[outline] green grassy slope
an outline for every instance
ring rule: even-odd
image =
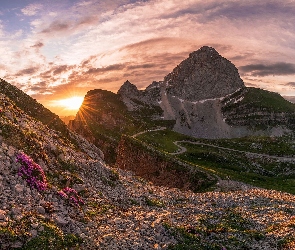
[[[242,106],[251,109],[263,110],[271,112],[277,112],[294,113],[295,111],[295,104],[292,103],[283,98],[282,96],[277,93],[257,88],[249,87],[247,87],[245,92],[244,90],[243,99],[239,102],[228,105],[223,109],[228,109],[240,107]],[[232,98],[239,95],[242,92],[234,94],[233,95],[224,100],[224,102],[228,101],[228,98]]]
[[[290,162],[278,161],[275,159],[263,156],[257,156],[241,152],[230,150],[232,149],[262,154],[268,154],[274,156],[281,156],[292,157],[295,153],[295,146],[292,138],[281,138],[255,137],[221,140],[202,140],[182,135],[172,131],[167,130],[150,132],[137,136],[138,139],[160,150],[169,153],[177,152],[177,146],[172,142],[177,141],[191,141],[201,143],[197,145],[185,142],[179,144],[188,150],[181,154],[173,156],[183,161],[211,171],[218,175],[223,179],[228,179],[240,181],[260,187],[279,190],[295,194],[295,164]],[[230,149],[218,148],[215,146],[225,147]]]
[[[226,118],[226,122],[231,125],[245,126],[249,126],[253,128],[264,129],[269,127],[280,126],[282,125],[287,127],[293,129],[295,128],[295,104],[292,103],[286,100],[281,96],[277,93],[272,92],[256,88],[245,88],[224,99],[223,102],[224,105],[222,109],[223,114]]]

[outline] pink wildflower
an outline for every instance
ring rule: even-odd
[[[17,160],[21,165],[20,170],[19,168],[18,174],[24,178],[31,187],[35,188],[39,191],[44,191],[47,187],[47,182],[46,177],[42,168],[30,158],[30,157],[23,153],[19,153],[16,158]]]
[[[58,194],[63,198],[68,199],[68,200],[76,205],[83,205],[84,203],[83,199],[80,197],[75,189],[68,187],[64,188],[64,189],[59,191]]]

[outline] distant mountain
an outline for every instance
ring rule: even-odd
[[[214,48],[205,46],[191,54],[160,82],[154,82],[144,90],[138,90],[136,86],[128,81],[123,84],[116,94],[100,90],[95,90],[88,92],[78,114],[70,127],[74,130],[84,134],[92,135],[92,141],[101,147],[106,144],[104,140],[97,142],[97,138],[111,136],[113,150],[109,151],[113,156],[121,134],[130,134],[157,126],[172,126],[174,131],[194,137],[215,139],[220,138],[232,138],[252,135],[279,136],[294,130],[295,124],[295,105],[287,101],[278,94],[256,88],[247,88],[240,77],[237,68],[228,60],[222,57]],[[86,112],[88,106],[87,115],[83,115],[83,120],[81,114]],[[112,105],[115,101],[119,105]],[[86,130],[85,124],[89,125]],[[109,138],[105,140],[110,142]]]
[[[59,116],[59,118],[67,125],[70,123],[68,122],[72,120],[76,118],[75,117],[74,115],[69,115],[71,116]]]
[[[295,96],[283,96],[285,99],[293,103],[295,103]]]
[[[213,47],[203,46],[198,50],[190,54],[188,58],[183,61],[170,73],[164,78],[165,91],[169,96],[190,102],[194,102],[211,99],[221,98],[238,90],[238,89],[246,87],[239,75],[237,68],[228,60],[220,55]]]
[[[122,134],[132,134],[149,128],[156,124],[162,125],[163,121],[159,120],[153,121],[149,118],[154,117],[160,117],[162,113],[161,107],[147,104],[137,99],[125,100],[127,104],[132,111],[129,111],[128,108],[123,101],[121,95],[115,94],[109,91],[96,89],[88,92],[85,97],[81,107],[78,112],[74,120],[69,122],[69,128],[82,135],[103,150],[106,162],[114,163],[116,160],[116,149]],[[132,88],[136,87],[129,82],[126,82],[122,87],[122,91],[132,91]],[[141,96],[142,91],[137,91],[131,95]],[[166,126],[171,122],[164,121]],[[132,106],[137,108],[133,110]]]
[[[233,94],[222,100],[223,105],[222,110],[225,122],[232,126],[241,126],[256,130],[262,130],[269,131],[270,129],[281,128],[289,129],[294,131],[295,127],[295,104],[294,104],[284,99],[280,94],[256,88],[247,88]],[[284,129],[281,130],[283,133]]]

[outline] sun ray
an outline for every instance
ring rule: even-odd
[[[78,110],[82,104],[84,99],[83,97],[77,96],[73,96],[65,99],[57,100],[56,100],[52,102],[52,105],[55,106],[61,107],[68,110]]]

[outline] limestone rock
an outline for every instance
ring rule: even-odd
[[[37,212],[41,214],[45,214],[45,208],[42,206],[38,206],[37,208]]]
[[[164,78],[164,81],[167,85],[167,94],[189,101],[197,101],[207,99],[223,97],[236,91],[237,89],[245,87],[243,82],[239,75],[237,68],[231,62],[220,55],[213,47],[203,46],[202,48],[190,54],[188,58],[180,63],[173,71]]]

